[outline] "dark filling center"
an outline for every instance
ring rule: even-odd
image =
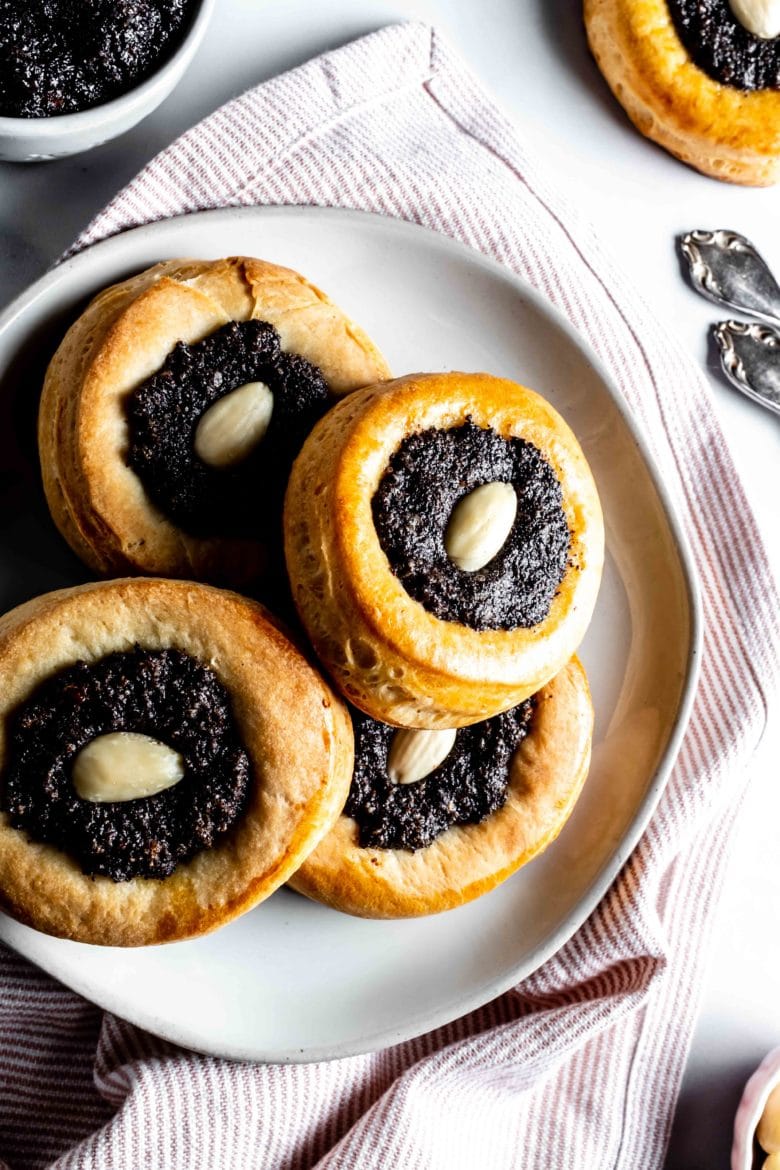
[[[198,536],[242,535],[263,539],[276,536],[289,469],[311,428],[328,407],[328,388],[319,370],[299,355],[282,352],[278,334],[270,324],[254,320],[229,323],[194,345],[178,342],[160,370],[133,392],[128,401],[129,445],[127,460],[158,507],[183,530]],[[211,405],[243,384],[263,381],[273,393],[273,410],[266,434],[246,459],[232,467],[214,468],[197,457],[194,446],[199,421]]]
[[[693,61],[713,79],[723,84],[742,90],[776,89],[780,87],[780,39],[765,40],[754,35],[736,19],[727,0],[669,0],[669,9],[681,41]]]
[[[0,793],[0,807],[9,814],[13,828],[26,830],[32,839],[54,845],[73,856],[86,874],[101,874],[122,882],[136,877],[163,878],[172,873],[178,863],[215,844],[239,818],[246,804],[251,774],[249,760],[239,738],[226,690],[211,670],[190,656],[175,650],[116,652],[91,665],[81,661],[45,681],[14,714],[10,723],[7,764]],[[71,767],[78,751],[97,736],[118,731],[142,733],[169,745],[184,757],[185,773],[180,783],[154,796],[120,802],[94,803],[78,797],[71,779]]]
[[[146,77],[177,48],[193,6],[193,0],[0,0],[0,115],[31,118],[70,113],[90,108],[121,95]]]
[[[447,430],[430,429],[408,436],[393,455],[373,499],[373,517],[379,540],[393,571],[409,594],[439,619],[456,622],[476,630],[532,627],[545,619],[567,567],[570,536],[562,504],[562,491],[555,473],[536,447],[523,439],[504,439],[491,429],[480,428],[469,419],[463,425]],[[474,572],[461,571],[446,553],[444,541],[448,521],[457,502],[480,485],[497,480],[514,485],[518,499],[516,520],[501,550],[486,566]]]
[[[511,760],[518,746],[528,733],[533,713],[533,698],[511,710],[486,721],[458,730],[453,748],[443,762],[425,778],[412,784],[394,784],[387,775],[388,754],[395,729],[354,710],[352,716],[355,738],[355,764],[352,784],[344,812],[358,823],[360,846],[370,848],[418,850],[429,845],[452,825],[479,823],[503,806],[506,800]]]

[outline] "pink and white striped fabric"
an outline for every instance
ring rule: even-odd
[[[59,1170],[129,1167],[290,1170],[470,1169],[651,1170],[662,1162],[695,1012],[712,919],[747,761],[762,732],[769,700],[777,682],[779,607],[760,543],[700,372],[658,325],[576,215],[551,188],[509,122],[438,35],[420,24],[388,28],[255,89],[218,111],[163,152],[101,213],[76,244],[79,248],[133,225],[200,208],[253,204],[318,204],[354,207],[420,222],[493,256],[529,280],[566,313],[607,364],[641,423],[680,505],[701,576],[706,628],[702,677],[692,722],[668,789],[641,843],[597,911],[557,956],[515,990],[451,1026],[385,1051],[326,1064],[287,1067],[238,1064],[192,1056],[92,1007],[6,951],[0,954],[0,1155],[13,1170],[53,1165]]]

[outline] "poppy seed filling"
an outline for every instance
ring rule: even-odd
[[[290,468],[310,430],[328,407],[328,387],[319,369],[300,356],[283,352],[278,332],[265,321],[230,322],[193,345],[179,341],[159,370],[130,394],[126,407],[129,432],[127,463],[138,476],[151,500],[181,529],[196,536],[242,536],[264,539],[278,535],[283,498]],[[195,452],[195,437],[200,419],[213,404],[239,387],[252,382],[264,382],[273,393],[273,411],[263,439],[251,453],[236,466],[216,468],[203,462]]]
[[[352,718],[355,735],[355,763],[352,784],[344,812],[358,823],[360,846],[367,848],[417,850],[427,847],[451,826],[463,824],[478,824],[505,805],[509,785],[511,761],[518,747],[530,730],[535,700],[530,699],[509,711],[482,722],[458,730],[454,745],[444,761],[424,779],[410,784],[396,784],[389,779],[387,764],[391,741],[396,729],[352,709]]]
[[[735,18],[728,0],[668,0],[669,10],[681,42],[696,65],[714,80],[724,85],[746,91],[780,88],[780,39],[762,39],[751,32]]]
[[[119,96],[150,75],[177,48],[195,9],[192,0],[33,0],[0,0],[0,115],[29,118],[46,117],[83,111]]]
[[[394,573],[410,596],[441,620],[457,622],[477,630],[528,628],[545,620],[567,567],[571,537],[563,507],[561,486],[552,467],[533,444],[522,439],[506,439],[490,428],[479,427],[469,418],[462,425],[449,429],[429,429],[407,436],[391,458],[372,501],[374,523],[380,544]],[[500,480],[515,487],[518,503],[515,520],[501,550],[483,567],[471,573],[458,568],[445,551],[445,531],[455,505],[478,486]]]
[[[92,664],[80,661],[44,681],[10,719],[6,767],[0,785],[0,807],[9,814],[12,827],[26,831],[33,840],[53,845],[74,857],[86,874],[106,876],[117,882],[139,877],[166,878],[179,863],[214,845],[232,828],[246,807],[252,771],[231,711],[228,693],[212,671],[188,654],[173,650],[145,650],[140,647],[128,652],[115,652]],[[155,795],[121,802],[96,803],[78,798],[70,773],[77,753],[96,737],[115,731],[136,732],[164,742],[183,757],[185,768],[181,782]]]

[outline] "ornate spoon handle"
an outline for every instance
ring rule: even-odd
[[[780,287],[762,257],[745,237],[733,231],[725,230],[706,231],[694,230],[679,238],[681,251],[688,264],[690,280],[694,288],[705,297],[720,304],[775,325],[780,325]]]
[[[761,324],[729,320],[714,327],[714,334],[720,350],[721,362],[725,375],[734,386],[744,394],[780,416],[780,330]]]

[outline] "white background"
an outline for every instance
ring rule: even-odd
[[[780,191],[733,188],[697,175],[637,135],[615,104],[589,56],[582,28],[579,0],[221,0],[203,45],[182,84],[157,112],[129,134],[86,155],[38,166],[0,164],[0,305],[20,291],[59,255],[96,211],[163,145],[230,96],[316,54],[397,19],[424,18],[446,31],[495,96],[499,98],[595,224],[603,239],[640,286],[649,305],[701,364],[708,364],[707,329],[720,312],[684,286],[675,256],[674,237],[685,229],[727,227],[746,233],[780,274]],[[780,1043],[780,723],[777,713],[751,768],[752,780],[718,916],[707,981],[667,1163],[668,1170],[728,1167],[732,1118],[745,1079],[768,1049]],[[780,565],[780,421],[741,397],[720,380],[709,352],[711,380],[719,413],[778,575]]]

